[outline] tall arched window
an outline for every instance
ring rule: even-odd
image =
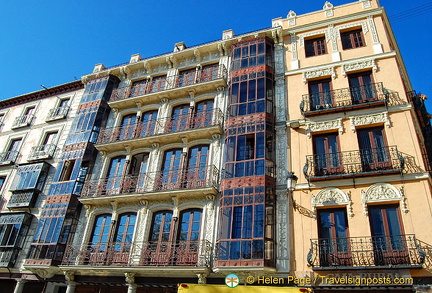
[[[103,214],[105,215],[100,215],[96,217],[91,238],[90,239],[90,247],[95,249],[97,251],[106,251],[109,240],[110,230],[111,232],[111,215],[107,214]]]
[[[168,189],[169,190],[176,189],[180,188],[182,182],[183,164],[183,158],[182,153],[183,155],[182,149],[179,148],[175,149],[167,150],[164,154],[160,176],[159,180],[155,183],[157,184],[156,189],[160,190],[164,190]]]
[[[119,140],[123,140],[130,139],[134,137],[134,133],[136,126],[137,120],[136,114],[131,114],[124,116],[121,123],[119,136]]]
[[[120,191],[121,185],[123,178],[124,171],[126,160],[126,156],[119,156],[111,159],[107,174],[106,191],[107,195],[119,193]]]
[[[149,154],[147,153],[141,153],[133,156],[131,160],[129,172],[130,176],[131,186],[131,192],[142,192],[146,191],[146,185],[147,183],[146,178],[147,166],[149,158]]]
[[[189,151],[188,162],[186,180],[186,187],[189,188],[203,186],[205,186],[208,166],[207,166],[209,147],[208,145],[200,145],[192,147]]]
[[[201,101],[196,104],[195,111],[193,119],[193,127],[196,128],[208,126],[212,124],[213,112],[213,104],[214,104],[213,100],[203,100],[205,101]]]
[[[116,233],[114,239],[115,244],[114,245],[114,250],[120,252],[129,252],[132,244],[133,235],[136,222],[136,213],[127,213],[119,216],[117,228]]]
[[[173,132],[183,130],[185,130],[189,128],[190,113],[189,112],[190,107],[189,104],[182,104],[184,105],[180,105],[173,108],[172,113],[171,120],[168,126],[168,130],[169,132]]]
[[[157,110],[154,110],[143,113],[141,120],[141,126],[140,135],[141,137],[153,135],[155,132],[155,130],[157,122],[157,115],[158,111]]]

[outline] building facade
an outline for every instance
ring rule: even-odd
[[[0,218],[3,243],[0,282],[7,284],[9,292],[176,292],[178,283],[223,284],[226,275],[235,273],[243,285],[269,285],[265,278],[277,278],[279,286],[308,286],[315,291],[386,290],[425,291],[432,282],[430,227],[424,225],[431,221],[431,127],[423,96],[413,91],[384,10],[376,0],[360,0],[336,7],[327,1],[321,10],[303,15],[290,11],[286,18],[272,19],[272,27],[241,35],[225,30],[220,40],[189,48],[183,43],[176,43],[173,52],[149,58],[133,55],[128,63],[110,68],[98,63],[92,72],[77,82],[0,102],[0,114],[18,116],[17,125],[6,119],[0,134],[6,140],[0,174],[4,204]],[[37,103],[53,104],[56,119],[41,119],[48,108]],[[34,149],[30,156],[13,157],[19,150]],[[71,100],[69,115],[60,111],[69,96]],[[36,112],[37,123],[30,125],[27,119]]]

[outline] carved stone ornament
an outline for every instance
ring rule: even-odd
[[[363,6],[363,8],[369,8],[371,7],[371,3],[370,0],[360,0],[358,1],[362,2]]]
[[[311,195],[311,201],[314,214],[316,214],[316,207],[330,206],[341,205],[347,205],[348,211],[348,215],[350,218],[354,216],[353,212],[350,191],[346,194],[337,188],[332,187],[328,187],[318,192],[317,196]]]
[[[401,209],[404,213],[408,212],[405,195],[403,187],[398,190],[395,186],[387,183],[376,183],[368,188],[366,192],[361,191],[364,213],[365,216],[368,216],[368,209],[367,204],[370,203],[382,202],[395,201],[401,201]]]
[[[333,80],[334,78],[335,80],[336,74],[334,68],[335,67],[329,67],[325,68],[320,68],[313,70],[303,72],[303,82],[307,84],[307,80],[310,79],[326,76],[331,76]]]
[[[330,17],[334,15],[334,9],[333,11],[334,7],[333,4],[328,1],[326,1],[323,7],[324,12],[325,10],[325,15],[326,17]]]
[[[328,42],[329,38],[328,35],[328,31],[327,29],[325,30],[317,31],[309,33],[307,33],[299,35],[300,46],[304,47],[304,39],[306,38],[324,34],[325,36],[326,41]]]
[[[361,116],[357,116],[349,117],[351,125],[351,129],[354,133],[356,131],[356,127],[359,126],[374,124],[381,123],[385,123],[386,126],[389,127],[391,126],[390,120],[389,120],[387,112],[382,112],[384,113],[373,114]]]
[[[374,59],[367,59],[369,60],[365,60],[347,63],[342,66],[342,74],[345,78],[347,74],[347,72],[356,71],[364,69],[371,68],[375,71],[379,70],[378,69]]]
[[[297,16],[295,12],[292,10],[290,10],[287,16],[289,26],[293,26],[296,25],[296,16]]]
[[[361,26],[363,34],[365,35],[368,33],[369,29],[366,21],[362,21],[362,22],[351,23],[343,25],[338,26],[336,27],[337,33],[338,38],[340,38],[340,31],[343,30],[355,27],[357,27]]]
[[[323,131],[332,130],[336,129],[341,135],[344,131],[342,123],[342,118],[339,118],[339,119],[320,122],[312,122],[310,121],[306,122],[306,127],[307,127],[306,131],[308,138],[310,138],[312,132],[318,132]]]

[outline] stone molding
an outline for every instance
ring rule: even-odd
[[[384,123],[387,127],[391,126],[387,111],[382,113],[372,114],[360,116],[355,116],[349,117],[351,126],[351,130],[356,133],[356,127],[359,126],[374,124],[380,123]]]
[[[340,119],[326,121],[318,122],[312,122],[310,121],[306,122],[306,131],[308,138],[310,138],[312,132],[317,132],[331,130],[338,130],[339,134],[342,134],[344,130],[342,122],[342,118],[338,118]]]
[[[367,60],[363,60],[347,63],[343,64],[342,67],[342,74],[345,78],[347,76],[347,72],[362,70],[364,69],[371,68],[376,72],[378,69],[377,64],[376,64],[374,59],[365,59]]]
[[[376,183],[368,188],[366,192],[362,190],[361,191],[364,213],[365,216],[368,216],[368,209],[367,204],[370,203],[384,202],[395,201],[400,201],[400,206],[403,213],[407,213],[408,211],[404,189],[403,187],[398,189],[394,186],[390,184],[386,183]]]
[[[321,190],[315,197],[312,193],[311,198],[311,202],[314,214],[316,215],[316,207],[330,206],[343,205],[347,205],[348,215],[350,218],[354,215],[352,206],[351,193],[350,191],[345,193],[341,190],[337,188],[332,187],[328,187]]]
[[[313,70],[305,71],[303,73],[303,82],[307,84],[307,80],[310,79],[326,76],[331,76],[332,80],[336,78],[336,74],[334,68],[335,67],[326,67],[322,68],[318,68]]]

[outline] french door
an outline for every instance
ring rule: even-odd
[[[140,135],[142,137],[149,136],[155,134],[155,132],[157,121],[157,110],[152,110],[154,111],[150,111],[143,113],[141,120],[141,124]]]
[[[106,195],[116,194],[120,193],[120,190],[122,186],[122,183],[126,161],[126,156],[117,156],[119,157],[112,158],[109,165],[108,172],[106,177],[107,179],[105,193],[106,191]]]
[[[319,225],[318,229],[319,235],[319,244],[320,266],[326,267],[327,266],[350,266],[352,262],[350,251],[348,236],[348,222],[345,208],[339,209],[329,209],[319,210],[318,215]]]
[[[331,79],[326,79],[324,80],[314,81],[309,83],[309,90],[311,111],[329,108],[333,107],[333,101],[331,93]]]
[[[213,112],[213,100],[206,100],[199,102],[196,104],[195,111],[193,119],[193,127],[195,128],[204,127],[208,126],[212,124]]]
[[[159,180],[155,180],[157,185],[156,188],[158,190],[171,190],[180,188],[182,183],[184,158],[183,154],[182,149],[178,148],[180,149],[175,149],[167,150],[164,154],[160,176]]]
[[[324,134],[322,135],[317,135],[313,136],[314,152],[314,159],[315,175],[318,176],[337,174],[342,173],[343,169],[341,153],[339,152],[338,139],[338,134]]]
[[[358,129],[357,132],[361,159],[362,165],[362,169],[364,172],[371,171],[375,171],[388,169],[392,167],[389,150],[387,146],[383,127],[374,127],[372,128],[362,129]]]
[[[208,168],[207,163],[208,159],[209,145],[201,145],[193,147],[189,150],[188,163],[186,171],[187,172],[186,177],[186,188],[192,188],[196,187],[205,186],[206,184],[208,173]]]
[[[396,203],[392,205],[369,206],[369,216],[374,253],[375,265],[391,265],[410,264],[409,256],[406,245],[406,241],[401,224],[401,220],[399,207]]]
[[[137,119],[136,114],[129,114],[131,115],[127,115],[122,118],[121,126],[119,131],[119,135],[118,140],[123,140],[130,139],[134,137],[134,131],[135,133]]]
[[[362,73],[349,75],[349,83],[352,100],[353,104],[359,104],[377,100],[377,96],[374,84],[373,84],[371,72],[366,72]]]
[[[184,130],[188,129],[190,124],[190,115],[189,111],[190,107],[189,104],[185,104],[174,107],[172,113],[171,120],[168,124],[168,132],[172,132]]]

